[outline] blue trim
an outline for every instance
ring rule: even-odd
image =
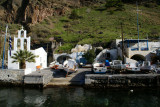
[[[131,48],[131,51],[135,51],[139,49],[137,48]]]
[[[138,39],[128,39],[123,42],[125,43],[138,43]],[[148,42],[148,39],[140,39],[139,42]]]
[[[107,72],[95,72],[93,73],[100,74],[105,74]]]
[[[4,62],[5,52],[5,48],[6,38],[6,34],[5,36],[4,45],[3,52],[3,56],[2,65],[2,69],[4,69]]]
[[[148,51],[148,48],[144,47],[143,48],[142,46],[141,51]]]

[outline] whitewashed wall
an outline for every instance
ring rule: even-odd
[[[11,50],[11,55],[10,57],[9,50],[8,53],[8,69],[19,69],[19,63],[18,62],[16,63],[12,63],[13,59],[11,57],[12,55],[13,57],[14,52],[15,53],[17,52],[13,50],[12,52]]]
[[[102,50],[97,56],[96,55],[95,62],[105,62],[107,55],[106,57],[106,53],[110,53],[110,57],[112,61],[113,60],[117,59],[118,55],[117,53],[117,49],[113,49],[109,50],[107,49]]]
[[[32,63],[26,62],[26,69],[31,68],[32,71],[36,71],[36,66],[37,66],[41,65],[43,70],[43,68],[47,68],[47,54],[43,48],[41,48],[43,47],[39,48],[35,50],[31,50],[32,53],[38,56],[39,57],[35,58],[36,62],[35,63],[31,62]],[[8,50],[8,54],[9,58],[8,56],[8,69],[19,69],[19,63],[12,63],[13,59],[9,56],[9,52]],[[17,52],[15,51],[10,52],[12,53],[12,55]]]
[[[16,51],[21,50],[19,49],[24,50],[25,44],[27,49],[25,50],[32,52],[33,54],[38,56],[38,58],[37,56],[35,60],[37,61],[35,63],[31,62],[33,63],[26,62],[26,69],[29,69],[25,71],[29,72],[28,71],[30,72],[29,68],[30,69],[32,70],[30,71],[36,71],[36,66],[40,66],[43,68],[41,69],[46,68],[47,68],[47,54],[43,48],[42,47],[35,50],[30,50],[30,42],[31,38],[26,36],[27,35],[27,31],[23,29],[23,26],[21,30],[18,30],[18,37],[14,37],[14,48],[11,52],[11,56],[9,54],[9,50],[8,53],[8,69],[19,69],[19,65],[18,61],[17,63],[12,63],[13,59],[10,57],[13,56],[14,53],[16,53]],[[19,43],[18,43],[18,39],[21,42]],[[26,44],[25,42],[26,39]],[[19,47],[18,45],[19,44]]]

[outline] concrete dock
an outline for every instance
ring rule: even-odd
[[[64,86],[84,86],[87,88],[117,88],[122,87],[120,88],[131,87],[160,87],[160,74],[151,74],[153,73],[145,74],[92,74],[91,69],[92,68],[79,68],[77,72],[69,74],[70,75],[66,76],[67,72],[62,69],[55,70],[47,69],[42,70],[34,72],[30,73],[32,74],[24,75],[24,70],[1,70],[0,73],[0,80],[1,84],[7,85],[8,84],[18,84],[23,86],[24,85],[31,85],[43,87],[47,87]]]
[[[44,86],[45,85],[49,82],[50,82],[53,77],[53,72],[50,71],[50,69],[43,69],[45,70],[36,71],[31,73],[27,75],[24,75],[24,85],[40,85]]]
[[[62,70],[53,70],[54,74],[54,78],[45,86],[47,87],[57,86],[61,86],[76,85],[84,85],[85,81],[85,76],[86,74],[90,74],[91,73],[91,69],[89,68],[79,68],[77,72],[70,74],[67,76],[66,77],[66,72]]]
[[[84,86],[87,88],[117,88],[122,87],[120,88],[133,87],[159,87],[160,85],[160,74],[124,74],[92,74],[91,69],[92,68],[79,68],[77,72],[71,74],[66,77],[66,72],[63,70],[53,70],[53,74],[54,78],[53,77],[49,83],[44,86],[46,87],[63,86]]]

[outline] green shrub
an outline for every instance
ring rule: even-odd
[[[1,0],[0,3],[0,5],[7,1],[8,0]]]
[[[113,9],[112,11],[111,9],[109,12],[110,15],[113,15],[114,13]]]
[[[121,0],[106,0],[105,8],[106,7],[107,8],[116,7],[118,11],[119,10],[123,10],[124,9],[123,4]]]
[[[96,56],[94,49],[88,51],[82,56],[86,58],[88,64],[89,62],[89,64],[93,63]]]
[[[73,10],[70,15],[69,18],[72,19],[77,19],[81,17],[79,16],[77,11],[75,10]]]
[[[71,50],[74,46],[73,45],[68,43],[69,44],[65,44],[59,47],[56,52],[59,53],[71,53]]]

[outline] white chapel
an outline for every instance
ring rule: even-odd
[[[8,50],[8,69],[19,69],[20,67],[19,68],[19,63],[12,63],[13,59],[11,57],[12,55],[13,56],[14,53],[16,53],[16,51],[21,50],[26,50],[31,52],[37,56],[39,56],[35,58],[36,62],[35,63],[31,62],[32,63],[26,62],[26,69],[30,69],[32,71],[36,71],[36,67],[38,66],[42,68],[40,69],[47,68],[47,54],[43,48],[41,47],[37,49],[33,50],[30,49],[31,37],[27,37],[27,31],[23,29],[23,26],[21,30],[18,30],[18,37],[14,37],[14,47],[12,51],[11,49],[11,56],[10,56],[10,52]]]

